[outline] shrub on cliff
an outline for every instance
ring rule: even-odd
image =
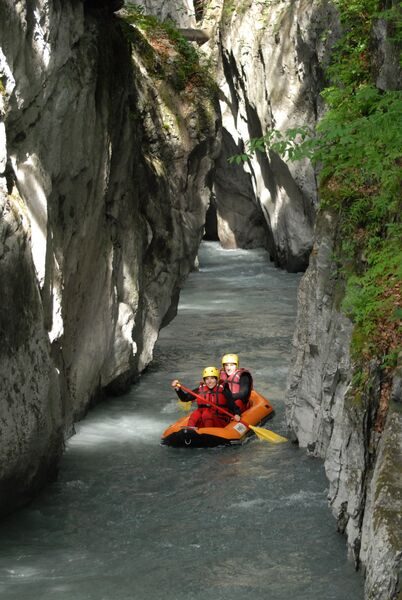
[[[309,157],[319,170],[320,208],[338,212],[339,223],[337,255],[338,274],[344,288],[342,308],[355,323],[351,353],[363,372],[372,358],[381,366],[385,385],[394,368],[401,348],[402,281],[402,229],[401,225],[402,193],[402,94],[400,89],[379,90],[375,83],[375,54],[377,49],[373,43],[373,29],[380,19],[385,24],[388,34],[387,43],[392,44],[395,53],[401,52],[402,36],[401,2],[395,2],[385,10],[380,10],[378,0],[336,0],[344,33],[333,51],[331,63],[327,70],[328,86],[321,92],[327,106],[327,112],[313,132],[302,126],[283,133],[272,130],[262,137],[248,141],[245,153],[231,158],[235,162],[246,161],[252,152],[272,150],[292,160]]]

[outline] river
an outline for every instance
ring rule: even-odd
[[[364,583],[346,557],[345,539],[338,534],[326,500],[326,482],[322,464],[291,443],[275,445],[252,438],[244,446],[209,449],[175,449],[159,445],[162,431],[182,414],[169,382],[176,377],[191,388],[198,381],[203,367],[218,363],[223,353],[238,352],[242,366],[252,369],[256,389],[270,399],[277,413],[265,426],[285,436],[284,395],[296,309],[296,292],[300,277],[274,268],[263,251],[224,251],[214,242],[203,243],[200,252],[200,270],[191,274],[182,292],[178,316],[161,333],[152,364],[128,394],[101,402],[76,428],[76,435],[69,440],[58,478],[30,506],[16,513],[0,526],[0,596],[2,600],[232,600],[263,598],[271,600],[362,600]]]

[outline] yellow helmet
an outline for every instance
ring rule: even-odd
[[[202,377],[203,379],[207,377],[214,377],[218,379],[219,379],[219,370],[215,367],[211,366],[213,367],[205,367],[202,373]]]
[[[232,363],[236,364],[237,367],[239,367],[239,359],[237,354],[225,354],[222,358],[222,366],[223,366],[227,363]]]

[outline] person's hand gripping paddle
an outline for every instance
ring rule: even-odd
[[[272,431],[268,430],[264,428],[254,426],[240,419],[240,423],[255,433],[259,439],[273,443],[277,443],[288,442],[287,438],[284,437]],[[205,398],[199,395],[192,390],[186,387],[179,382],[178,382],[177,386],[181,388],[185,392],[190,394],[199,400],[204,404],[207,404]],[[223,414],[230,417],[233,421],[235,415],[223,408],[217,405],[209,403],[210,406]]]

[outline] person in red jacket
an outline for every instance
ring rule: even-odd
[[[203,378],[198,387],[193,390],[197,394],[205,399],[205,405],[201,400],[197,399],[198,406],[196,410],[191,413],[186,428],[217,427],[225,427],[230,420],[230,418],[213,408],[214,404],[219,406],[233,413],[236,420],[240,420],[240,410],[232,400],[228,400],[223,393],[223,386],[218,384],[219,374],[219,370],[215,367],[207,367],[203,370],[202,377]],[[186,402],[194,401],[194,396],[180,388],[180,382],[176,379],[172,381],[171,385],[175,390],[180,400]]]
[[[239,368],[239,358],[237,354],[225,354],[222,358],[222,367],[220,374],[219,382],[223,387],[223,392],[228,402],[233,402],[239,409],[242,414],[249,406],[249,400],[253,386],[253,380],[251,374],[248,370]]]

